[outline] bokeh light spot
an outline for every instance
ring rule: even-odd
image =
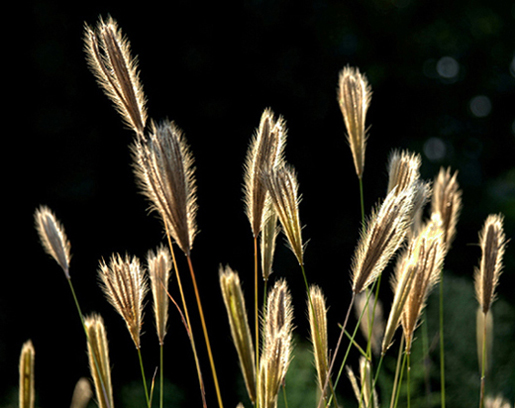
[[[491,111],[492,107],[490,99],[486,96],[482,95],[479,95],[472,98],[469,104],[470,109],[473,115],[477,117],[485,117],[489,115]]]
[[[448,79],[452,79],[457,77],[459,72],[459,65],[457,61],[453,58],[449,56],[445,56],[440,59],[437,63],[436,68],[439,75],[443,78]]]
[[[427,140],[424,145],[423,148],[424,153],[429,160],[433,161],[437,161],[441,160],[445,157],[446,153],[446,148],[445,144],[441,139],[436,137],[432,137]]]

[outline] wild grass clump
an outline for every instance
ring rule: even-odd
[[[387,161],[388,179],[384,194],[367,216],[363,198],[363,177],[367,136],[366,115],[371,102],[371,85],[359,69],[347,66],[339,74],[338,99],[359,184],[362,222],[353,256],[348,265],[350,288],[347,310],[338,310],[338,324],[327,319],[331,301],[319,286],[308,279],[305,262],[306,242],[302,235],[300,187],[295,167],[286,161],[286,120],[268,108],[264,110],[243,162],[243,207],[253,236],[253,276],[240,275],[229,266],[219,267],[219,283],[235,353],[232,357],[238,359],[249,402],[257,408],[275,408],[280,404],[288,405],[288,370],[295,355],[293,293],[290,285],[277,268],[272,275],[277,236],[281,231],[299,267],[305,286],[306,309],[294,312],[297,319],[307,318],[314,370],[312,389],[317,395],[317,407],[341,407],[341,375],[345,369],[359,407],[399,406],[417,401],[412,382],[414,369],[424,370],[423,361],[411,357],[416,344],[423,343],[428,358],[430,337],[435,339],[439,353],[439,390],[430,391],[444,407],[446,403],[443,276],[444,258],[452,255],[451,246],[457,233],[462,201],[457,172],[442,168],[431,183],[420,176],[421,156],[417,152],[393,150]],[[224,396],[235,391],[220,388],[215,363],[226,362],[228,356],[220,356],[212,349],[199,288],[204,282],[197,279],[191,258],[194,242],[199,230],[196,217],[198,209],[193,150],[188,145],[185,134],[173,120],[150,120],[135,58],[131,54],[129,42],[113,18],[99,20],[95,28],[85,26],[85,49],[88,63],[99,85],[134,134],[131,148],[135,178],[141,192],[162,223],[165,240],[154,250],[149,250],[145,263],[134,256],[115,254],[99,261],[98,273],[101,290],[125,323],[138,355],[147,408],[157,404],[164,407],[165,363],[175,368],[173,357],[164,358],[165,338],[170,326],[183,328],[190,343],[200,394],[197,401],[188,401],[188,406],[208,405],[202,359],[207,358],[217,404],[222,408]],[[58,263],[68,281],[84,332],[96,402],[102,408],[114,408],[113,384],[116,366],[110,362],[108,340],[103,318],[95,313],[83,314],[70,277],[71,245],[60,222],[48,207],[42,206],[35,210],[35,224],[44,250]],[[490,354],[492,339],[492,305],[500,278],[507,241],[503,228],[503,215],[489,215],[479,236],[482,257],[474,275],[476,295],[479,302],[477,340],[481,375],[478,385],[480,407],[509,406],[502,396],[487,395],[486,380],[492,361]],[[158,373],[149,378],[144,369],[141,339],[148,291],[151,295],[159,355]],[[34,407],[34,348],[29,340],[23,348],[20,360],[20,408]],[[176,248],[185,256],[206,352],[200,353],[195,325],[176,256]],[[438,284],[440,288],[438,330],[430,334],[424,312],[426,305],[435,299],[429,295]],[[74,394],[73,407],[84,407],[92,394],[90,383],[80,379]],[[381,279],[390,264],[394,266],[390,279],[393,297],[389,312],[384,306]],[[251,297],[246,299],[242,283],[248,278],[254,281]],[[182,323],[169,322],[169,306],[176,308]],[[171,284],[177,285],[181,298],[178,303],[168,290]],[[334,345],[328,332],[339,329],[338,341]],[[351,309],[355,311],[357,323],[349,330]],[[387,388],[381,386],[385,375],[391,375]],[[382,372],[383,362],[394,371],[387,374]],[[353,361],[358,361],[358,374],[354,374]],[[355,337],[360,328],[364,339]]]

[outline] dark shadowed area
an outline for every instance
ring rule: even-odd
[[[457,228],[457,236],[445,262],[445,309],[447,348],[447,405],[454,408],[476,406],[480,392],[476,346],[473,272],[479,261],[478,233],[489,213],[504,213],[507,239],[515,236],[515,5],[507,0],[435,2],[409,0],[321,1],[256,0],[236,2],[144,2],[136,6],[112,1],[69,2],[31,1],[24,5],[23,14],[28,33],[13,40],[22,46],[5,81],[17,87],[10,99],[6,119],[13,124],[4,144],[5,187],[7,230],[4,249],[3,282],[0,286],[0,406],[17,407],[18,357],[23,343],[31,338],[36,350],[37,407],[68,407],[78,378],[89,375],[85,339],[66,279],[56,263],[42,249],[34,227],[33,213],[40,204],[49,205],[63,224],[72,246],[71,277],[84,313],[101,312],[107,325],[116,407],[133,407],[141,402],[141,381],[137,355],[124,323],[102,295],[97,276],[99,260],[117,252],[145,258],[148,251],[165,242],[161,223],[135,185],[130,147],[133,139],[88,69],[83,50],[84,24],[95,25],[99,16],[112,16],[119,24],[137,56],[150,119],[172,119],[183,130],[195,159],[199,211],[197,221],[200,231],[194,243],[192,254],[226,407],[235,407],[240,400],[249,408],[218,284],[218,266],[228,264],[239,273],[248,299],[249,313],[253,313],[253,242],[242,199],[243,164],[249,141],[266,107],[285,118],[288,129],[286,160],[296,168],[302,196],[300,215],[306,242],[305,263],[308,280],[321,286],[329,301],[330,345],[333,349],[351,296],[349,270],[361,223],[359,188],[336,96],[339,71],[347,64],[358,67],[367,77],[374,92],[366,123],[370,126],[363,181],[366,213],[386,195],[388,156],[393,149],[407,149],[422,155],[421,177],[432,181],[442,165],[459,171],[458,181],[463,192],[463,208]],[[488,390],[514,401],[515,365],[515,243],[509,241],[493,313],[495,320],[493,370]],[[177,311],[171,307],[165,355],[168,405],[172,407],[201,406],[192,352]],[[304,281],[298,263],[280,235],[272,278],[286,277],[294,299],[298,360],[294,375],[311,369]],[[428,327],[431,373],[427,382],[420,365],[413,387],[422,407],[439,406],[438,301],[436,289],[428,304]],[[177,251],[199,348],[209,408],[217,405],[185,257]],[[158,346],[149,296],[143,326],[142,351],[147,375],[151,377],[158,363]],[[312,374],[299,390],[287,384],[292,406],[316,406],[297,394],[317,387]],[[392,298],[388,283],[391,265],[384,272],[380,296],[388,313]],[[347,407],[356,404],[346,378],[342,378],[340,390]],[[390,380],[381,382],[380,397],[386,407],[390,397]],[[396,347],[382,369],[393,377]],[[176,279],[172,276],[170,293],[178,298]],[[357,352],[350,359],[356,370]]]

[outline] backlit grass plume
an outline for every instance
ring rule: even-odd
[[[363,174],[365,158],[366,136],[365,122],[366,114],[370,104],[372,92],[369,84],[364,74],[361,74],[357,68],[346,66],[340,73],[339,77],[338,100],[347,131],[347,136],[350,146],[357,175],[360,180]]]
[[[245,301],[238,274],[227,266],[225,268],[221,267],[219,273],[220,284],[224,302],[228,316],[232,338],[238,355],[241,369],[245,382],[249,397],[253,404],[256,402],[256,384],[255,353],[250,330],[248,322]]]
[[[143,193],[151,201],[151,209],[156,210],[165,224],[165,226],[184,253],[189,256],[197,230],[195,218],[197,210],[196,197],[196,189],[193,164],[193,157],[184,139],[183,132],[172,122],[166,121],[157,125],[152,122],[150,135],[146,139],[138,138],[133,146],[134,166],[137,179]]]
[[[312,308],[308,300],[308,313],[310,329],[310,337],[313,347],[313,352],[318,382],[321,391],[324,386],[329,372],[328,334],[327,325],[327,316],[326,301],[322,291],[318,286],[312,285],[310,288],[310,296],[312,304]]]
[[[35,351],[31,340],[28,340],[23,344],[19,364],[19,408],[33,408],[35,400],[35,378],[34,373]]]
[[[276,245],[276,239],[279,233],[278,217],[272,201],[268,195],[267,197],[265,205],[264,219],[260,242],[261,254],[261,266],[263,279],[267,282],[272,272],[273,261]]]
[[[167,330],[169,299],[167,289],[170,276],[172,269],[172,261],[170,253],[167,248],[160,246],[155,253],[154,251],[148,251],[147,260],[151,289],[153,300],[153,306],[156,324],[156,329],[160,344],[163,345]]]
[[[282,165],[284,161],[283,153],[286,140],[286,127],[284,119],[279,115],[278,119],[270,109],[266,109],[262,114],[259,127],[251,140],[244,165],[244,198],[246,209],[246,214],[249,220],[254,237],[258,237],[263,225],[263,216],[267,191],[262,178],[273,169]]]
[[[140,349],[140,335],[142,323],[143,307],[143,301],[147,291],[147,282],[145,278],[144,272],[140,265],[139,259],[135,257],[130,258],[127,254],[123,258],[118,254],[113,254],[110,259],[108,266],[103,259],[100,263],[99,275],[103,291],[108,301],[122,317],[126,324],[132,339],[137,349]]]
[[[398,192],[395,187],[387,196],[383,203],[373,211],[372,215],[364,227],[352,263],[352,289],[354,294],[360,293],[364,290],[376,279],[386,266],[392,256],[397,250],[405,239],[406,233],[412,222],[412,212],[415,190],[412,188]]]
[[[475,288],[476,296],[482,309],[485,314],[489,311],[492,303],[495,299],[495,290],[499,280],[503,267],[502,261],[506,245],[506,240],[503,228],[503,216],[494,214],[488,216],[480,233],[479,238],[482,255],[479,268],[475,268]]]
[[[272,169],[264,179],[276,212],[282,226],[282,230],[287,238],[288,242],[300,265],[303,265],[303,260],[304,248],[302,240],[301,227],[299,215],[299,209],[300,197],[298,191],[299,188],[296,174],[292,166],[286,164],[278,169]]]
[[[71,256],[70,254],[71,246],[68,240],[63,227],[54,214],[47,206],[40,206],[36,211],[34,216],[36,229],[39,235],[43,247],[48,254],[53,257],[63,270],[67,279],[70,279],[69,268]]]
[[[360,375],[359,382],[351,368],[346,365],[346,370],[354,392],[360,407],[368,408],[379,407],[377,392],[373,386],[372,370],[371,363],[365,357],[361,356],[359,360]]]
[[[433,191],[431,203],[431,212],[440,221],[444,234],[443,239],[448,251],[455,237],[457,222],[461,211],[462,203],[462,194],[457,181],[457,172],[451,175],[450,167],[446,169],[441,168],[433,184]]]
[[[93,29],[86,25],[85,30],[85,48],[88,63],[99,84],[121,115],[124,121],[138,135],[142,136],[144,131],[147,118],[144,93],[139,78],[136,59],[131,56],[129,41],[123,36],[116,22],[110,17],[105,21],[100,18],[97,27]]]
[[[292,346],[293,314],[293,309],[291,296],[287,285],[285,279],[279,279],[269,293],[263,326],[263,347],[258,376],[258,404],[259,408],[275,408],[277,403],[277,397],[291,360]]]
[[[101,316],[96,314],[85,317],[85,325],[88,335],[88,342],[87,342],[90,371],[94,382],[96,398],[100,408],[114,408],[113,397],[113,393],[111,379],[111,370],[106,332],[103,320]]]
[[[434,286],[438,283],[446,251],[443,241],[443,233],[439,226],[429,221],[412,243],[409,251],[410,255],[410,262],[414,268],[414,277],[403,309],[402,318],[402,325],[405,338],[406,350],[408,354],[410,353],[413,339],[413,334],[417,326],[422,311],[425,306],[428,295]]]

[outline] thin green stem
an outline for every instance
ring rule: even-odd
[[[164,390],[164,344],[160,344],[160,408],[163,408]]]
[[[445,408],[445,363],[444,334],[444,330],[443,297],[443,269],[442,269],[440,278],[439,293],[439,320],[440,348],[440,369],[441,391],[441,408]]]
[[[482,349],[482,353],[481,376],[480,399],[480,408],[484,407],[485,386],[486,378],[486,346],[487,340],[486,342],[487,328],[487,315],[488,314],[484,313],[483,324],[483,330]]]
[[[141,352],[141,348],[137,348],[137,350],[139,361],[140,367],[143,383],[146,400],[148,408],[150,408],[150,401],[147,384],[146,385],[146,380],[143,363]]]
[[[254,289],[255,287],[254,294],[255,322],[255,362],[256,376],[259,372],[259,319],[258,296],[258,251],[257,236],[254,236],[253,243],[254,241]],[[258,402],[256,398],[256,408],[258,408]],[[266,301],[266,286],[265,288],[265,303]]]
[[[361,176],[359,179],[360,198],[361,215],[362,223],[363,226],[365,223],[365,211],[364,202],[363,183]]]
[[[407,356],[407,407],[410,408],[410,402],[411,404],[410,397],[410,386],[411,372],[410,374],[411,368],[411,353],[408,353]]]
[[[390,408],[397,407],[399,397],[400,393],[400,385],[402,381],[406,359],[407,354],[402,352],[404,344],[401,340],[399,352],[395,377],[394,387],[392,391],[392,396]],[[402,366],[400,366],[400,361],[401,356],[403,356],[402,361]],[[404,341],[404,336],[403,339]]]

